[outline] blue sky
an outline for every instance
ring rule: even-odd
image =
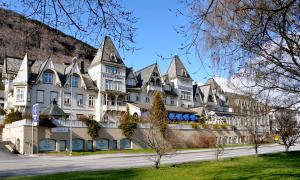
[[[133,11],[138,20],[136,25],[137,29],[135,41],[136,42],[135,46],[140,49],[132,54],[132,52],[127,52],[120,49],[119,52],[127,66],[132,67],[136,70],[140,69],[156,62],[159,64],[162,74],[165,74],[170,63],[171,59],[162,60],[158,55],[168,58],[176,54],[180,55],[184,52],[178,49],[181,47],[185,40],[181,35],[176,33],[175,28],[184,25],[188,21],[184,17],[175,15],[170,9],[174,10],[182,8],[182,5],[177,2],[177,0],[154,0],[150,1],[142,0],[125,0],[120,2],[127,8]],[[204,84],[207,79],[213,75],[222,76],[219,72],[215,75],[211,65],[207,51],[199,52],[202,59],[202,64],[194,51],[193,50],[192,54],[179,56],[193,79]],[[19,11],[21,7],[11,1],[7,1],[13,9]],[[100,45],[88,40],[86,42],[94,46],[98,46]],[[60,30],[68,34],[68,31],[61,29]]]

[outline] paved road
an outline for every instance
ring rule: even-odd
[[[154,163],[151,162],[151,156],[146,154],[103,154],[101,155],[79,156],[75,157],[63,156],[43,156],[35,157],[21,156],[18,158],[12,158],[0,159],[0,177],[17,176],[22,176],[57,173],[59,172],[82,171],[104,170],[109,169],[118,169],[135,167],[150,166]],[[181,151],[172,156],[166,157],[162,159],[162,164],[169,164],[187,162],[206,160],[215,159],[214,151],[210,150],[187,150],[185,151]],[[236,148],[227,148],[221,158],[251,155],[255,153],[252,147],[240,147]],[[265,153],[271,153],[284,151],[284,147],[277,145],[268,145],[260,147],[259,151],[260,154]],[[291,148],[291,150],[300,150],[300,144]]]

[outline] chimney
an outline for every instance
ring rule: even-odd
[[[84,60],[82,60],[81,63],[80,69],[81,68],[80,70],[83,74],[84,72]]]

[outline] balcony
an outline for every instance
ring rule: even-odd
[[[125,105],[103,105],[103,110],[106,111],[126,111],[127,106]]]
[[[151,84],[147,85],[147,92],[152,91],[160,91],[161,92],[162,91],[162,87],[160,86],[149,85]]]

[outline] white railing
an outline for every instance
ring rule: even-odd
[[[110,110],[121,111],[126,111],[126,106],[122,105],[116,105],[118,106],[114,105],[104,105],[103,108],[104,111]]]
[[[71,124],[71,126],[74,127],[87,127],[85,123],[81,121],[75,120],[69,121],[71,120],[61,120],[53,119],[55,120],[51,120],[53,124],[55,124],[57,126],[70,127],[70,122]]]
[[[119,128],[119,125],[121,124],[117,123],[100,123],[101,127],[108,128]]]
[[[16,121],[10,124],[6,124],[5,127],[6,128],[13,128],[22,126],[29,125],[31,126],[32,124],[32,120],[28,119],[24,119],[22,120]]]
[[[162,87],[161,86],[157,86],[149,85],[147,87],[147,92],[152,91],[162,91]]]

